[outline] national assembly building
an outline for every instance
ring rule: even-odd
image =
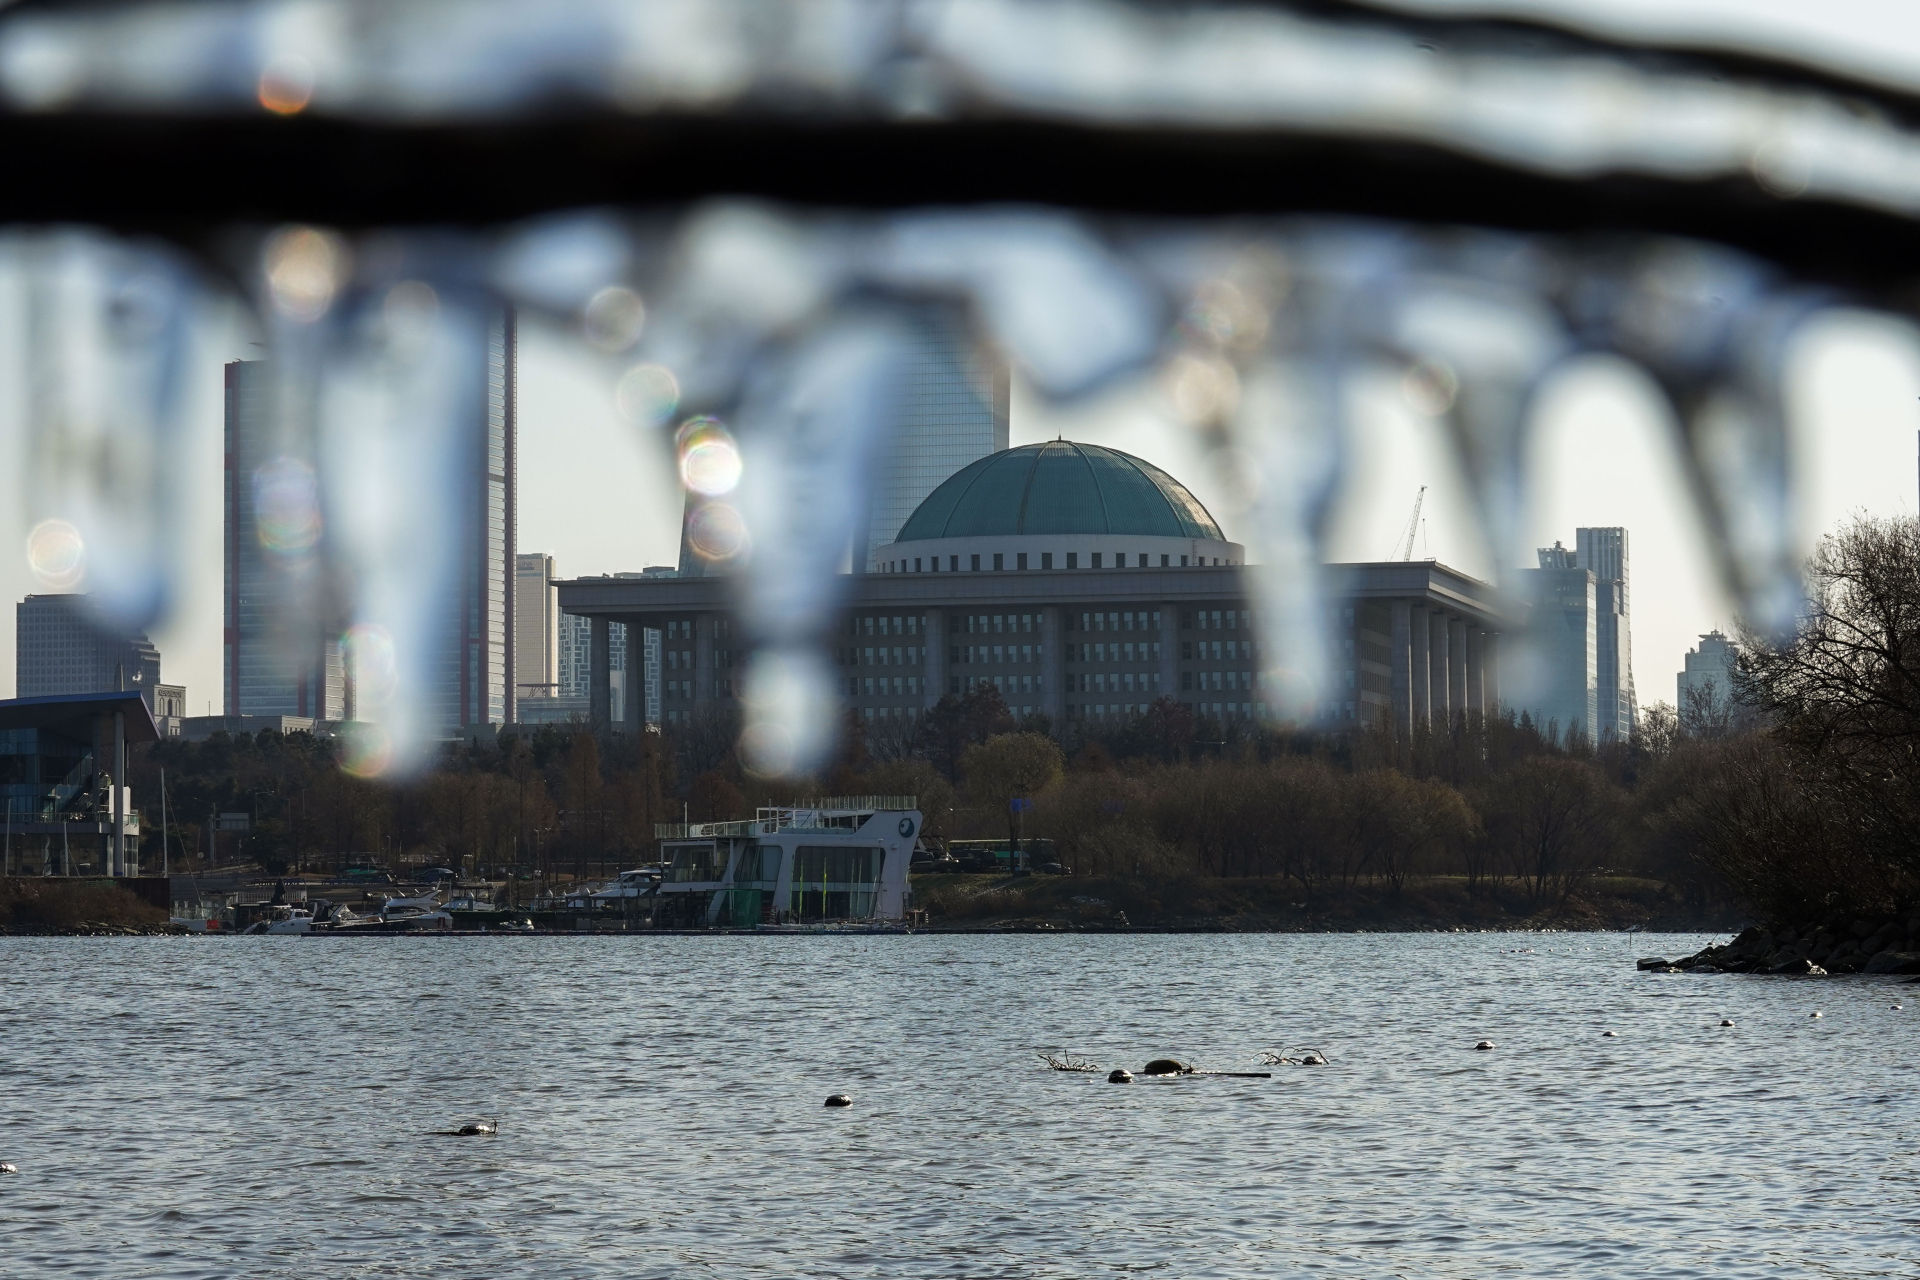
[[[852,575],[833,652],[842,701],[869,721],[916,718],[944,696],[991,683],[1015,715],[1044,714],[1056,725],[1122,723],[1165,695],[1221,722],[1270,719],[1276,714],[1261,674],[1286,662],[1265,652],[1249,593],[1244,553],[1185,486],[1150,463],[1116,450],[1061,440],[995,451],[960,469],[923,499],[892,540],[872,552],[873,571]],[[1511,611],[1493,587],[1432,561],[1328,565],[1334,673],[1317,719],[1323,726],[1411,726],[1494,709],[1499,700],[1498,651]],[[561,610],[591,620],[596,658],[612,651],[604,636],[612,625],[656,629],[662,634],[660,719],[667,725],[734,706],[746,661],[726,576],[590,579],[558,583]],[[610,669],[603,659],[589,671],[593,722],[612,724]],[[640,723],[643,709],[630,704],[624,722]]]

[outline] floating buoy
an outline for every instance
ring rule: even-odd
[[[1168,1059],[1157,1059],[1149,1062],[1144,1066],[1141,1074],[1149,1076],[1161,1076],[1191,1074],[1194,1069],[1176,1060]]]
[[[1618,1034],[1617,1031],[1609,1030],[1602,1033],[1603,1038],[1617,1038]]]
[[[17,1166],[9,1162],[0,1162],[0,1174],[16,1174],[19,1172]]]
[[[456,1136],[491,1136],[497,1134],[497,1126],[494,1122],[482,1121],[462,1125],[456,1132]]]
[[[1131,1072],[1124,1069],[1116,1068],[1108,1074],[1107,1079],[1108,1083],[1131,1083],[1134,1077]]]
[[[1474,1045],[1474,1049],[1479,1050],[1491,1050],[1496,1047],[1494,1042],[1490,1040],[1481,1040]]]
[[[1824,1015],[1818,1011],[1814,1011],[1809,1016],[1816,1019],[1820,1018]]]
[[[1899,1011],[1903,1010],[1903,1006],[1899,1004],[1896,1004],[1890,1007],[1894,1011]]]
[[[835,1094],[827,1096],[824,1105],[829,1108],[851,1107],[852,1103],[851,1096],[844,1094]]]
[[[1718,1024],[1722,1027],[1733,1027],[1736,1025],[1734,1021],[1730,1019],[1724,1019]]]
[[[1327,1065],[1327,1059],[1320,1053],[1313,1051],[1308,1051],[1300,1060],[1300,1064],[1313,1066],[1322,1065]]]

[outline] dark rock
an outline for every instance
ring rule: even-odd
[[[1635,967],[1639,970],[1650,970],[1664,968],[1672,963],[1661,957],[1646,957],[1638,960]]]
[[[1108,1083],[1130,1083],[1133,1079],[1132,1073],[1124,1069],[1117,1068],[1109,1073],[1107,1079]]]
[[[1920,974],[1920,952],[1885,950],[1873,956],[1864,967],[1864,972],[1871,974]]]
[[[827,1096],[824,1105],[829,1108],[843,1108],[852,1106],[852,1100],[850,1096],[845,1094],[835,1094]]]
[[[1802,956],[1785,958],[1769,967],[1768,972],[1773,974],[1786,975],[1822,976],[1828,973],[1825,969]]]
[[[1853,937],[1865,939],[1874,931],[1874,925],[1870,922],[1863,920],[1855,920],[1851,927]]]
[[[1690,974],[1716,974],[1725,972],[1720,966],[1712,963],[1695,963],[1687,966],[1683,971]]]

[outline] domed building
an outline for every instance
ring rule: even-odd
[[[1235,566],[1244,562],[1244,548],[1227,540],[1210,513],[1182,483],[1146,461],[1114,449],[1058,440],[999,451],[968,465],[935,489],[907,520],[894,542],[876,550],[881,572],[911,573]]]
[[[1044,716],[1053,725],[1118,726],[1165,696],[1211,721],[1263,720],[1280,713],[1267,674],[1291,664],[1269,652],[1251,600],[1244,551],[1182,483],[1149,462],[1114,449],[1057,440],[998,451],[968,464],[937,485],[874,556],[875,570],[841,577],[842,619],[830,645],[842,701],[869,722],[906,726],[941,699],[990,683],[1017,717]],[[1495,655],[1505,609],[1491,587],[1429,560],[1329,566],[1333,682],[1313,718],[1327,725],[1412,725],[1491,707],[1499,700]],[[736,581],[717,577],[583,579],[558,584],[562,611],[592,618],[591,717],[600,726],[641,721],[640,680],[628,680],[624,717],[611,706],[609,627],[616,623],[658,631],[663,720],[667,726],[733,707],[747,656],[733,621]]]

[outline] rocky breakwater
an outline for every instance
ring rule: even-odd
[[[1694,955],[1671,961],[1656,957],[1640,961],[1639,968],[1665,972],[1720,972],[1818,976],[1830,974],[1920,974],[1920,910],[1912,914],[1872,917],[1838,914],[1802,926],[1751,927],[1727,943],[1706,948]]]

